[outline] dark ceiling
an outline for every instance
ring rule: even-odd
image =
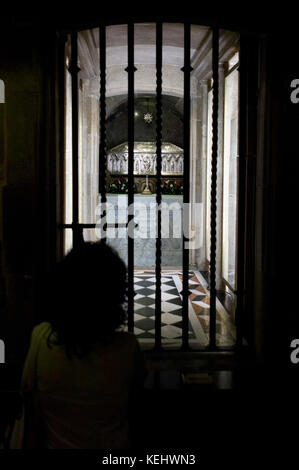
[[[107,98],[107,148],[108,150],[128,140],[128,118],[127,95],[122,95],[117,97]],[[163,142],[169,142],[183,148],[183,99],[173,96],[163,95],[162,100],[162,138]],[[149,95],[140,95],[135,97],[135,115],[134,119],[135,127],[135,142],[154,142],[156,139],[156,96],[148,94]],[[143,115],[149,112],[153,115],[153,121],[150,123],[146,123]]]

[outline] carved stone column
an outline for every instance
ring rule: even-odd
[[[216,289],[221,291],[224,287],[222,277],[222,248],[223,212],[223,164],[224,160],[223,156],[224,152],[224,79],[225,81],[224,72],[225,72],[224,63],[219,63],[219,96],[218,119],[218,148],[217,171],[217,236],[216,263]]]
[[[202,220],[202,213],[199,209],[199,206],[194,204],[201,201],[201,196],[199,190],[201,183],[201,173],[199,169],[200,165],[200,143],[201,125],[200,118],[201,98],[197,81],[194,77],[192,83],[191,107],[190,126],[191,141],[190,145],[190,209],[189,216],[191,233],[195,232],[197,237],[198,235],[201,240]],[[196,254],[203,248],[195,249],[190,250],[190,257],[189,261],[191,265],[196,265]]]
[[[83,80],[82,103],[82,116],[80,122],[81,126],[80,131],[80,139],[82,143],[80,147],[82,153],[80,161],[80,175],[79,196],[82,209],[80,214],[82,218],[81,221],[85,223],[92,223],[96,222],[96,217],[95,210],[98,203],[98,165],[99,143],[99,97],[93,80]],[[90,229],[84,239],[95,241],[96,237]]]
[[[207,270],[206,235],[206,223],[210,223],[206,219],[206,213],[205,209],[206,205],[207,177],[207,130],[208,108],[208,84],[207,80],[203,80],[198,83],[199,95],[199,108],[198,131],[198,153],[196,163],[196,176],[197,174],[195,190],[196,188],[196,201],[201,203],[201,212],[198,216],[198,222],[201,238],[201,246],[196,252],[196,264],[199,270]]]

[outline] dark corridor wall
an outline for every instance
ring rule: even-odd
[[[274,370],[287,366],[295,382],[298,382],[299,372],[298,366],[290,363],[290,343],[292,339],[299,338],[299,318],[296,294],[298,287],[298,271],[299,259],[297,218],[299,197],[299,187],[298,183],[299,167],[298,151],[299,147],[298,133],[299,117],[299,104],[292,103],[290,97],[292,89],[290,85],[293,79],[299,77],[299,63],[296,51],[299,39],[298,29],[290,27],[281,34],[277,34],[277,27],[273,24],[267,43],[267,53],[265,58],[266,74],[267,79],[265,85],[267,93],[265,128],[264,158],[262,163],[264,171],[264,178],[256,183],[263,196],[262,236],[259,243],[261,252],[260,258],[261,278],[256,278],[256,283],[261,285],[260,296],[262,317],[262,328],[260,333],[263,338],[265,353]],[[278,60],[283,57],[283,66]],[[280,301],[282,292],[284,300]]]
[[[36,19],[8,17],[1,19],[0,36],[0,76],[5,84],[5,104],[1,105],[1,118],[2,128],[0,133],[3,169],[0,191],[0,212],[1,216],[0,249],[2,288],[1,314],[0,318],[1,336],[5,340],[7,361],[20,361],[24,354],[28,345],[29,335],[35,320],[35,310],[37,303],[37,287],[39,283],[50,253],[48,242],[50,232],[48,222],[53,202],[49,203],[55,183],[48,165],[50,157],[55,158],[55,140],[51,137],[53,116],[51,107],[53,80],[55,76],[55,34],[44,30]]]

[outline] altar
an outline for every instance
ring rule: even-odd
[[[156,168],[157,164],[156,147],[156,142],[134,142],[134,162],[133,166],[134,170],[134,177],[135,193],[141,193],[145,192],[148,194],[156,192]],[[169,188],[172,183],[173,194],[182,194],[183,172],[184,158],[183,153],[183,149],[171,143],[163,143],[161,149],[161,177],[162,193],[165,188],[164,194],[171,193]],[[126,142],[110,150],[107,155],[107,180],[108,192],[116,193],[120,194],[126,192],[127,188],[128,162],[129,157],[128,150],[128,143]]]
[[[149,266],[155,266],[156,246],[156,195],[150,195],[136,194],[134,198],[134,221],[137,226],[134,235],[134,264],[136,267]],[[165,195],[162,199],[163,206],[162,215],[162,235],[161,239],[162,249],[162,266],[181,266],[182,262],[182,220],[183,196],[179,195]],[[107,243],[116,249],[123,260],[127,263],[128,235],[125,225],[128,219],[127,199],[127,195],[123,194],[107,194],[107,222],[110,227],[107,232]],[[112,227],[117,223],[122,226],[117,228]]]
[[[156,246],[156,205],[157,165],[156,142],[134,142],[134,161],[133,165],[134,185],[134,221],[136,225],[134,232],[134,265],[139,267],[146,266],[155,266]],[[183,189],[183,174],[184,160],[183,149],[173,144],[164,142],[161,148],[161,187],[163,208],[162,215],[162,266],[180,266],[182,262],[182,227]],[[128,188],[128,162],[129,158],[128,143],[125,142],[113,148],[107,153],[107,223],[110,228],[107,233],[107,242],[116,249],[122,258],[127,262],[128,236],[126,225],[128,218],[127,200]],[[118,223],[118,229],[112,228]]]

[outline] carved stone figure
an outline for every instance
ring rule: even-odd
[[[182,173],[183,171],[183,164],[181,156],[179,159],[179,172]]]
[[[136,142],[134,145],[134,174],[145,175],[156,174],[157,159],[156,152],[156,144],[153,142]],[[181,149],[172,144],[166,143],[162,143],[162,167],[161,169],[163,174],[176,175],[183,173],[183,153]],[[107,169],[113,173],[128,174],[128,145],[125,143],[114,148],[107,156]]]
[[[112,157],[112,172],[115,173],[116,171],[116,160],[114,154]]]
[[[146,173],[149,173],[150,172],[151,164],[148,154],[146,157],[145,155],[143,162],[144,160],[144,168]]]

